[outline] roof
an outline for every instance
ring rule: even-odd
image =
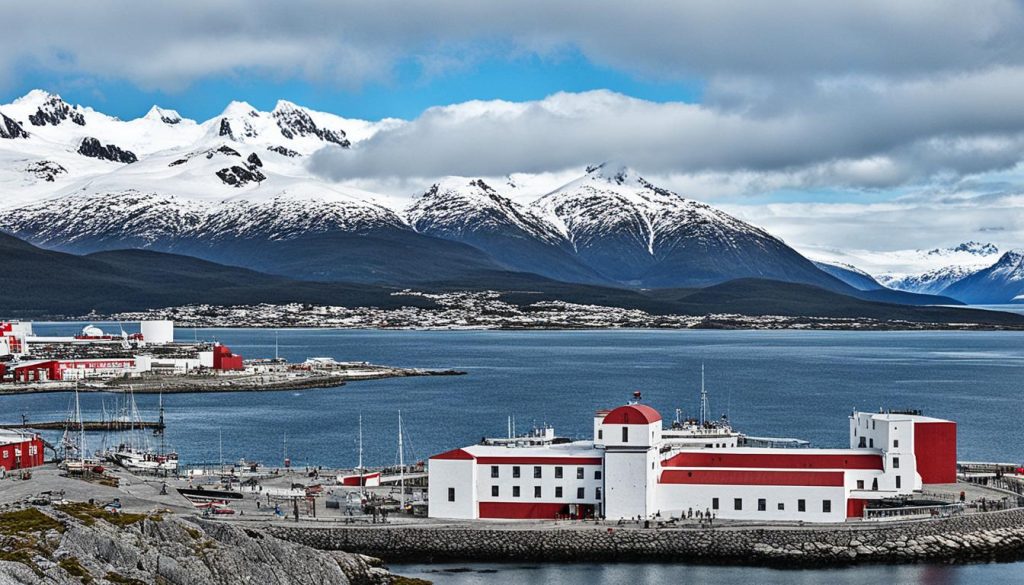
[[[878,452],[858,449],[835,450],[813,449],[762,449],[740,448],[734,449],[686,451],[680,452],[662,462],[662,466],[668,468],[716,468],[757,469],[844,469],[877,470],[883,469],[882,455]]]
[[[33,440],[37,437],[35,434],[25,431],[10,429],[0,429],[0,445],[5,445],[17,444]]]
[[[501,458],[520,459],[525,457],[532,458],[592,458],[601,456],[601,451],[595,448],[592,441],[576,441],[576,442],[545,445],[520,446],[475,445],[453,450],[431,457],[431,459],[447,459],[464,460],[484,458]]]
[[[629,404],[613,409],[603,420],[604,424],[631,424],[644,425],[654,423],[662,420],[660,413],[652,407],[641,404]]]

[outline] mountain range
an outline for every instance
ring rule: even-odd
[[[340,283],[389,289],[396,287],[447,288],[553,287],[555,283],[609,290],[697,289],[751,278],[810,286],[863,300],[915,305],[958,304],[953,298],[893,290],[813,262],[768,232],[709,206],[650,183],[626,165],[605,162],[586,169],[580,177],[523,205],[515,184],[452,176],[427,186],[406,206],[386,196],[327,181],[309,169],[308,158],[320,149],[352,149],[382,129],[403,124],[398,120],[367,122],[310,110],[282,100],[269,113],[237,101],[205,123],[186,119],[174,111],[154,106],[144,117],[125,121],[63,101],[59,96],[38,90],[0,108],[0,185],[6,194],[0,205],[0,230],[43,249],[95,258],[96,253],[134,249],[192,258],[296,282]]]

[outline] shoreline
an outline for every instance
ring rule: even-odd
[[[321,550],[343,550],[382,558],[389,562],[655,562],[679,562],[726,565],[809,568],[861,564],[958,563],[1024,560],[1024,508],[1003,511],[966,514],[948,518],[851,525],[806,526],[770,525],[736,527],[652,529],[602,526],[578,527],[560,525],[544,526],[443,525],[425,526],[291,526],[284,523],[261,523],[261,528],[275,537]]]
[[[306,379],[293,379],[255,384],[250,376],[243,379],[195,379],[189,381],[146,382],[128,383],[118,380],[119,384],[83,384],[76,382],[50,382],[37,386],[28,384],[12,387],[0,386],[0,398],[7,396],[69,392],[124,394],[128,385],[134,394],[195,394],[221,392],[264,392],[337,388],[352,382],[411,377],[456,376],[467,375],[464,371],[449,369],[437,370],[429,369],[380,367],[382,371],[364,375],[348,376],[344,374],[322,375]]]

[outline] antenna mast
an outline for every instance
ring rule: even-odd
[[[400,509],[404,510],[405,499],[404,482],[405,478],[404,459],[403,438],[401,410],[398,410],[398,429],[399,431],[398,440],[400,474]]]

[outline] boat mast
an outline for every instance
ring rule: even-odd
[[[358,438],[358,461],[357,470],[361,473],[363,466],[363,444],[362,421],[362,417],[360,413],[359,417]]]
[[[405,477],[403,439],[401,409],[398,412],[398,444],[399,454],[400,476],[400,509],[404,511],[405,498],[404,483]]]
[[[708,392],[704,387],[704,362],[700,362],[700,426],[703,426],[708,420]]]
[[[76,414],[76,418],[79,425],[79,456],[83,471],[85,467],[85,445],[84,424],[81,417],[79,394],[76,388],[75,396]]]

